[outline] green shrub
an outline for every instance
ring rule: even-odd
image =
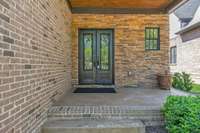
[[[172,85],[173,87],[181,90],[190,91],[192,90],[192,86],[193,82],[190,75],[184,72],[180,73],[175,73],[172,80]]]
[[[167,99],[166,103],[165,103],[163,111],[164,111],[165,120],[166,124],[166,128],[169,132],[170,133],[200,133],[200,97],[192,97],[174,96],[169,96]]]

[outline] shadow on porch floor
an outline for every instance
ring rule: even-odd
[[[68,93],[54,104],[54,106],[100,106],[139,106],[152,107],[156,107],[160,108],[164,102],[167,96],[170,95],[170,91],[166,90],[161,90],[157,88],[153,89],[143,88],[122,88],[115,90],[118,92],[115,94],[104,94],[100,93],[96,94],[91,94],[75,93]]]

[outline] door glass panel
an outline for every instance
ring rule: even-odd
[[[100,66],[101,70],[109,70],[109,45],[110,41],[109,38],[110,40],[110,35],[108,34],[101,34],[100,37]]]
[[[93,60],[92,62],[93,58],[92,56],[93,52],[92,48],[93,46],[92,47],[93,43],[93,35],[91,34],[84,34],[84,38],[83,36],[84,40],[84,50],[83,48],[84,52],[84,70],[92,70],[93,68]]]

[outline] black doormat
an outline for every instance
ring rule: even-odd
[[[78,88],[72,93],[116,93],[115,89],[113,88]]]

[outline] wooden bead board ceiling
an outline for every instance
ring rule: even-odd
[[[107,13],[111,12],[115,13],[120,12],[150,12],[148,11],[157,12],[162,12],[167,10],[173,6],[176,5],[182,1],[184,0],[67,0],[70,5],[72,12],[78,13],[97,12],[109,12]]]

